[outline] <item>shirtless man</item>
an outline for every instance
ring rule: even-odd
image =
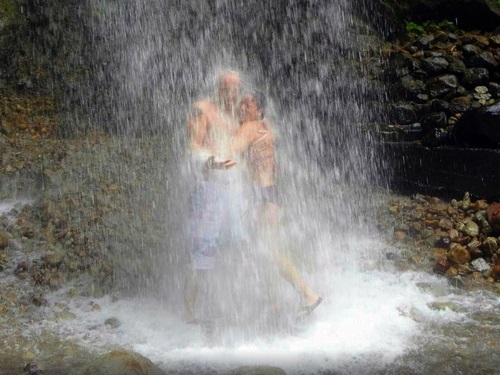
[[[260,206],[259,229],[259,234],[266,237],[267,243],[276,238],[279,224],[280,199],[276,184],[276,163],[274,146],[272,142],[257,142],[261,136],[261,132],[268,131],[268,124],[263,120],[266,103],[266,98],[261,92],[256,91],[245,95],[240,103],[238,114],[240,122],[240,126],[230,145],[231,156],[237,157],[245,151],[248,166],[256,187],[257,199]],[[301,299],[299,311],[299,316],[308,315],[322,302],[322,298],[310,288],[295,265],[282,249],[275,249],[272,255],[283,278],[290,283],[299,294]]]
[[[237,105],[239,97],[240,77],[236,72],[224,72],[218,78],[217,95],[215,99],[205,99],[194,104],[191,110],[188,121],[189,147],[193,164],[193,171],[199,178],[195,192],[192,197],[190,213],[190,232],[192,264],[193,273],[186,286],[185,295],[185,302],[186,318],[188,322],[197,322],[194,318],[194,309],[200,284],[207,273],[215,267],[216,255],[220,244],[221,236],[228,235],[240,242],[245,240],[242,221],[242,200],[240,169],[232,168],[237,163],[229,159],[222,159],[218,156],[227,152],[230,140],[238,130],[239,126],[236,116]]]

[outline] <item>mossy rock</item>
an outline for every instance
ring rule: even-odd
[[[106,354],[98,358],[77,371],[72,373],[74,375],[164,375],[166,374],[148,359],[137,353],[125,351],[126,350],[117,350]]]

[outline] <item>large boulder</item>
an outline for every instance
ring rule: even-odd
[[[148,359],[139,354],[122,350],[115,350],[100,357],[73,373],[73,375],[164,375],[166,374]]]

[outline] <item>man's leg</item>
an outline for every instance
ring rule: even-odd
[[[192,270],[186,279],[184,299],[185,307],[185,316],[188,321],[195,321],[194,312],[199,289],[201,284],[205,282],[207,273],[214,268],[220,231],[219,210],[220,212],[219,192],[215,186],[204,183],[198,190],[193,198],[190,223],[191,261]]]

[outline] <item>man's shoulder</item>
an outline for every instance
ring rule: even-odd
[[[214,102],[208,99],[203,99],[193,104],[192,108],[197,108],[203,110],[212,110],[216,109],[216,106]]]

